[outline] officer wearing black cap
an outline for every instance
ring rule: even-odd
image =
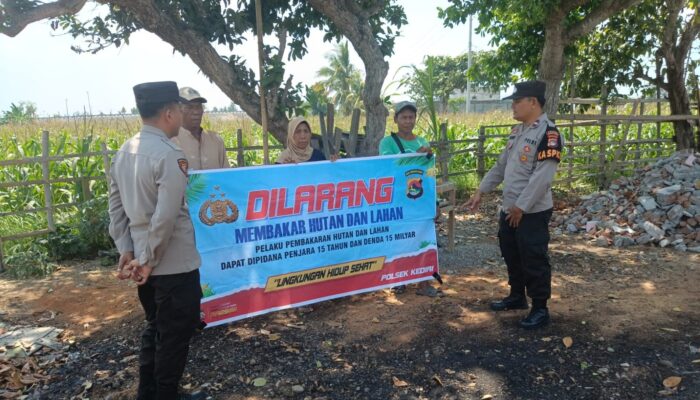
[[[133,279],[138,286],[138,297],[145,312],[146,324],[141,340],[138,399],[200,399],[205,397],[203,393],[188,395],[178,393],[178,385],[185,367],[190,339],[199,322],[199,307],[202,294],[199,279],[200,257],[195,247],[194,231],[185,202],[188,164],[185,154],[169,139],[178,134],[182,121],[181,99],[176,82],[150,82],[137,85],[133,88],[138,110],[143,122],[142,130],[124,143],[112,160],[109,202],[110,232],[120,254],[117,274],[120,279]]]
[[[519,322],[524,329],[537,329],[549,323],[547,301],[551,295],[551,267],[548,255],[549,233],[548,226],[553,207],[551,186],[561,155],[563,140],[554,124],[542,110],[545,103],[545,83],[540,81],[529,81],[516,84],[514,93],[504,99],[512,99],[513,118],[521,122],[512,129],[506,147],[495,165],[483,179],[478,190],[465,205],[474,212],[480,204],[482,193],[490,192],[503,181],[503,201],[498,233],[500,248],[508,269],[510,293],[506,298],[492,303],[491,308],[496,311],[519,309],[528,309],[526,294],[532,299],[532,309],[528,316]]]

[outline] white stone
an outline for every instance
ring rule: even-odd
[[[657,208],[658,206],[656,202],[652,197],[648,196],[641,196],[638,200],[644,209],[648,211]]]
[[[652,223],[648,221],[645,221],[642,225],[643,229],[655,240],[659,240],[663,238],[664,234],[664,231]]]

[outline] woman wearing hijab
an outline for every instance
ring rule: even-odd
[[[291,119],[288,126],[287,145],[286,149],[282,151],[277,159],[276,164],[282,164],[321,161],[326,160],[324,154],[311,146],[311,130],[308,121],[302,117],[296,117]]]

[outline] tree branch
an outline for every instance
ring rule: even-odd
[[[565,4],[560,4],[558,8],[558,11],[564,15],[565,15],[574,10],[586,4],[590,0],[576,0],[572,1],[567,1],[563,3]]]
[[[588,34],[597,26],[611,16],[641,2],[641,0],[605,0],[597,7],[584,19],[571,27],[567,30],[566,37],[568,43]]]
[[[155,34],[163,40],[173,46],[175,50],[188,55],[197,66],[232,100],[257,122],[261,121],[259,104],[260,98],[255,91],[226,60],[222,59],[216,50],[206,38],[183,24],[177,15],[163,10],[157,6],[155,0],[110,0],[109,3],[119,5],[131,11],[144,29]],[[107,3],[109,0],[98,0],[102,3]]]
[[[653,78],[646,73],[642,72],[640,68],[640,70],[636,70],[633,74],[633,78],[641,79],[649,83],[654,85],[658,85],[662,89],[668,91],[669,87],[667,83],[660,77]]]
[[[378,41],[375,37],[368,19],[363,17],[362,13],[356,13],[352,10],[358,7],[354,0],[308,0],[310,5],[329,19],[342,34],[352,43],[353,47],[362,60],[365,68],[365,83],[362,96],[365,107],[367,127],[367,135],[363,144],[362,153],[367,154],[376,154],[379,142],[384,135],[386,124],[386,117],[388,113],[381,99],[381,88],[388,72],[388,63],[385,59]]]
[[[287,33],[287,29],[282,26],[278,29],[278,40],[279,42],[278,53],[276,57],[278,61],[282,61],[286,49]]]
[[[87,0],[60,0],[50,3],[40,3],[34,7],[24,10],[20,10],[17,6],[17,0],[9,0],[4,3],[6,20],[0,24],[0,33],[13,37],[19,34],[27,25],[44,19],[53,18],[65,15],[72,15],[78,13],[82,8]]]
[[[677,52],[679,59],[685,60],[689,54],[693,41],[697,38],[700,33],[700,3],[695,8],[694,12],[685,26],[681,34]]]
[[[386,0],[377,0],[370,6],[364,9],[360,9],[359,13],[364,19],[368,19],[373,16],[379,13],[384,8],[386,4]],[[355,4],[353,1],[352,3],[354,6]]]
[[[677,20],[683,8],[684,0],[667,0],[667,13],[666,17],[667,19],[662,32],[660,50],[666,63],[668,68],[676,68],[676,64],[677,60],[675,51],[676,47],[677,29]]]

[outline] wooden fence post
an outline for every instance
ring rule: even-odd
[[[484,152],[485,146],[485,127],[480,125],[479,130],[477,145],[477,173],[480,180],[484,178],[485,172],[485,162],[484,158],[485,158]]]
[[[0,238],[0,273],[5,272],[4,258],[3,251],[3,242]]]
[[[657,104],[656,111],[656,115],[659,116],[661,115],[661,96],[660,87],[658,83],[657,82],[656,89],[656,100],[657,98],[656,106]],[[662,136],[661,131],[661,124],[660,122],[656,122],[656,138],[660,140]],[[654,157],[658,158],[660,154],[660,146],[658,146],[656,151]]]
[[[245,162],[244,155],[243,142],[243,138],[242,129],[238,128],[236,133],[237,135],[237,167],[243,167]]]
[[[573,176],[574,154],[575,149],[574,142],[575,138],[574,129],[574,121],[575,103],[573,95],[570,100],[570,114],[571,118],[570,121],[569,136],[568,151],[566,157],[568,160],[568,185],[571,189],[573,182]],[[575,81],[572,76],[572,85]]]
[[[55,227],[53,211],[53,205],[50,178],[50,174],[49,157],[50,153],[49,132],[45,130],[42,133],[42,174],[45,203],[47,218],[47,223],[49,231],[55,231]]]
[[[354,157],[356,155],[356,151],[358,135],[359,124],[361,111],[358,109],[354,109],[352,114],[351,125],[348,140],[343,140],[343,144],[345,148],[346,152],[350,157]]]
[[[640,157],[641,147],[642,134],[643,126],[641,120],[637,125],[637,132],[636,139],[637,137],[636,150],[634,160],[634,168],[636,169],[638,165]],[[640,104],[640,116],[643,116],[645,111],[645,103],[642,101]]]
[[[326,159],[330,159],[330,155],[332,154],[331,147],[334,142],[333,137],[335,132],[334,127],[334,104],[327,104],[327,114],[325,120],[325,130],[322,126],[322,135],[323,149]]]
[[[603,188],[606,183],[606,170],[605,166],[606,162],[606,141],[607,123],[604,119],[601,123],[600,130],[599,160],[598,183],[599,188]],[[601,110],[601,115],[607,115],[607,103],[606,92],[605,87],[603,87],[601,99],[602,103]]]
[[[442,183],[448,182],[449,172],[449,161],[450,153],[449,144],[447,136],[447,122],[443,122],[440,126],[440,135],[438,143],[439,155],[438,160],[441,174],[440,181]]]
[[[109,189],[111,182],[111,178],[110,174],[111,162],[107,146],[105,142],[101,142],[101,149],[103,160],[103,166],[107,184],[107,190],[109,193]]]
[[[90,179],[86,177],[83,177],[80,181],[82,194],[83,198],[82,200],[84,201],[88,201],[92,199],[92,195],[90,187]]]

